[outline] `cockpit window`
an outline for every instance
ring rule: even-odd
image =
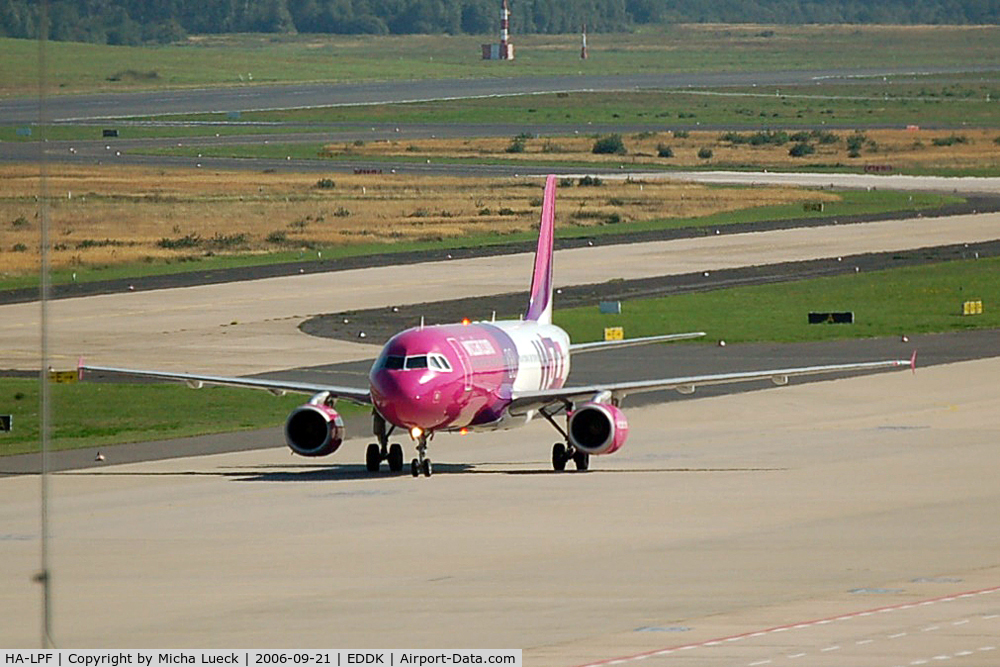
[[[405,370],[418,369],[423,369],[428,368],[428,360],[426,355],[421,355],[419,356],[415,356],[407,357],[405,361]]]
[[[399,370],[404,368],[404,357],[397,355],[389,355],[385,357],[382,367],[391,370]]]

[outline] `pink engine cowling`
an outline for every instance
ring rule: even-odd
[[[576,408],[570,416],[568,424],[568,434],[570,443],[579,450],[589,454],[599,455],[614,453],[624,445],[628,435],[628,424],[624,413],[613,405],[601,403],[585,403]]]
[[[297,454],[309,457],[325,456],[335,452],[343,442],[345,432],[343,419],[333,408],[322,404],[309,403],[298,407],[288,417],[285,424],[286,444]]]

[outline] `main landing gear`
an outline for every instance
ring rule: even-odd
[[[590,454],[578,450],[574,447],[561,442],[558,442],[553,445],[552,452],[552,463],[554,471],[564,471],[568,461],[572,460],[578,471],[585,471],[589,469]]]
[[[369,472],[378,472],[382,461],[387,460],[390,472],[401,472],[403,468],[404,454],[401,444],[393,443],[390,447],[388,440],[395,429],[394,425],[386,431],[386,422],[377,412],[373,412],[373,432],[379,442],[369,444],[366,450],[366,467]]]
[[[590,454],[579,450],[569,442],[568,434],[544,408],[538,412],[565,438],[565,442],[556,442],[552,449],[552,465],[554,470],[558,472],[565,471],[567,463],[572,459],[578,471],[585,471],[589,469]]]

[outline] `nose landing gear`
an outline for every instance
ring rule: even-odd
[[[421,432],[416,436],[418,457],[411,460],[411,473],[413,477],[418,477],[421,473],[426,477],[430,477],[433,473],[431,460],[426,457],[428,434]]]

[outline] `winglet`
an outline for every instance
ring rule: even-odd
[[[78,358],[77,377],[78,381],[84,381],[84,359],[82,356]]]
[[[911,371],[915,374],[916,365],[917,351],[915,348],[914,350],[911,357],[910,362]]]
[[[538,244],[536,251],[528,308],[525,314],[525,319],[549,325],[552,320],[552,263],[554,232],[554,213],[556,189],[556,176],[547,175],[541,217]]]

